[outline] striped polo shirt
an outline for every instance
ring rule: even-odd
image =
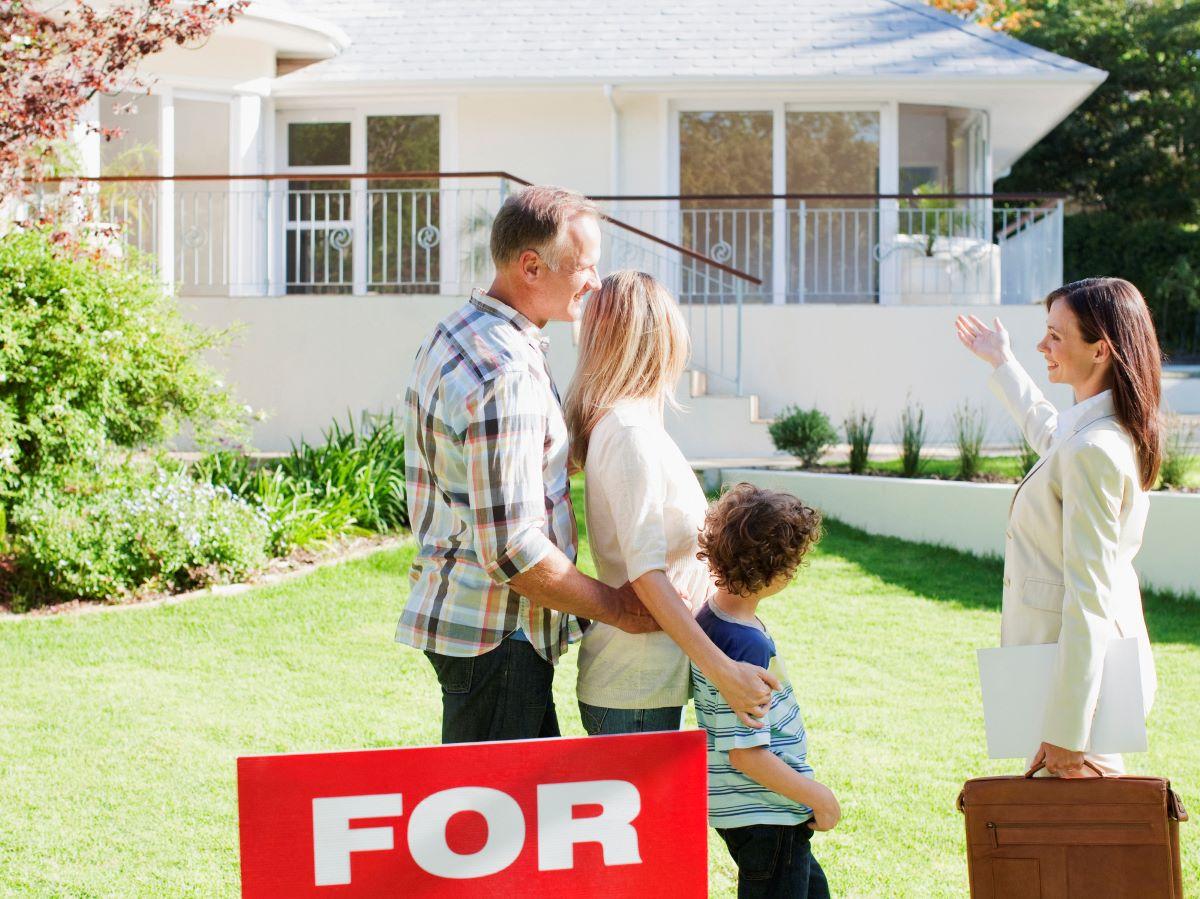
[[[753,625],[731,618],[709,601],[697,616],[697,622],[717,647],[733,660],[751,663],[768,670],[779,679],[783,689],[773,692],[768,713],[760,730],[742,724],[714,685],[693,664],[692,671],[696,717],[707,736],[709,824],[721,829],[761,824],[799,824],[812,818],[811,809],[762,786],[732,766],[728,754],[731,749],[766,747],[801,775],[812,778],[813,770],[806,762],[807,745],[805,728],[800,710],[773,641],[760,622]]]

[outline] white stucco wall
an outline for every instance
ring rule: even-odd
[[[720,476],[723,484],[748,481],[761,487],[790,492],[837,519],[871,533],[946,546],[979,555],[1002,556],[1005,547],[1005,525],[1015,486],[776,471],[756,469],[723,469]],[[1200,596],[1200,566],[1195,565],[1196,534],[1200,532],[1200,495],[1153,493],[1143,546],[1134,563],[1144,586]]]
[[[611,109],[600,88],[583,91],[503,92],[463,93],[458,100],[458,169],[463,171],[482,170],[503,170],[536,183],[556,184],[590,194],[609,193],[612,152]]]
[[[199,84],[234,83],[275,77],[275,49],[267,43],[215,34],[206,40],[202,48],[198,49],[169,45],[161,52],[146,60],[141,69],[147,76],[164,76],[168,78],[196,79]]]
[[[182,303],[189,318],[208,327],[223,328],[240,321],[244,327],[235,345],[214,359],[245,402],[272,415],[255,430],[255,445],[264,450],[286,449],[291,438],[314,437],[336,417],[344,418],[348,409],[380,411],[399,405],[417,347],[438,320],[463,301],[455,297],[410,295],[368,297],[318,296],[190,298]],[[956,343],[951,325],[955,308],[815,307],[751,307],[746,310],[745,380],[748,392],[760,393],[762,414],[775,414],[789,402],[818,406],[839,424],[852,406],[878,410],[877,442],[891,442],[893,422],[909,390],[925,405],[931,442],[948,439],[947,422],[956,404],[966,397],[987,402],[994,440],[1005,443],[1016,433],[985,387],[988,369]],[[1006,310],[1006,321],[1023,358],[1041,378],[1032,348],[1042,319],[1041,309]],[[551,323],[551,368],[561,389],[567,388],[577,358],[569,325]],[[686,424],[689,446],[699,447],[707,413],[697,400]],[[733,453],[728,433],[723,433],[720,448],[703,455],[761,455],[763,441],[756,437],[739,453]],[[723,427],[749,426],[749,413],[739,416],[711,410]]]
[[[815,305],[747,306],[743,309],[743,393],[758,394],[761,414],[771,418],[789,404],[820,408],[839,424],[853,407],[877,412],[876,441],[891,442],[895,422],[909,395],[924,405],[930,442],[951,441],[950,419],[957,404],[966,398],[985,407],[992,442],[1009,443],[1015,438],[1016,428],[986,385],[991,368],[968,353],[956,339],[952,322],[960,312],[979,314],[990,322],[997,313],[1011,334],[1015,353],[1053,401],[1061,406],[1072,402],[1068,388],[1052,387],[1046,379],[1044,363],[1034,347],[1044,332],[1045,312],[1041,305],[995,308],[849,306]],[[703,313],[691,315],[698,359],[703,357]],[[714,322],[709,334],[719,331]]]

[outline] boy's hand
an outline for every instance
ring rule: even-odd
[[[814,781],[813,786],[819,789],[817,798],[809,804],[813,811],[813,819],[808,822],[810,828],[816,831],[828,831],[836,827],[841,817],[840,806],[832,791],[824,785]]]
[[[732,662],[729,666],[714,682],[726,702],[745,726],[758,729],[764,726],[760,719],[766,716],[769,709],[772,691],[782,688],[779,681],[766,670],[746,662]]]

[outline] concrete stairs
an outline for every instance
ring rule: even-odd
[[[689,460],[709,462],[751,459],[762,460],[777,454],[767,429],[771,421],[760,416],[758,396],[734,396],[710,394],[704,372],[686,371],[675,393],[682,410],[666,409],[666,428]],[[788,464],[796,464],[787,457],[779,457]]]

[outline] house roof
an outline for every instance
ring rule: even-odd
[[[295,10],[335,21],[351,38],[351,46],[336,56],[280,78],[276,84],[291,95],[308,86],[462,83],[738,81],[742,80],[809,81],[905,78],[1070,81],[1098,84],[1106,73],[934,10],[921,0],[700,0],[675,0],[665,3],[629,0],[343,0],[332,9],[325,0],[290,0]]]

